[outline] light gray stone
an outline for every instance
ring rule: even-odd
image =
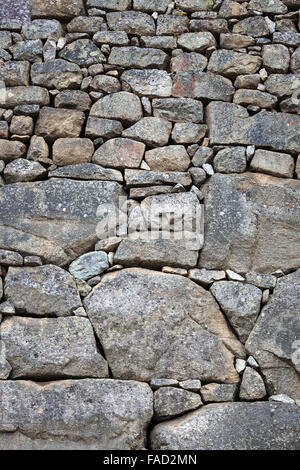
[[[45,318],[41,319],[13,316],[7,318],[0,326],[0,335],[5,344],[6,359],[12,368],[9,378],[25,378],[36,379],[84,377],[108,377],[108,370],[107,363],[97,350],[96,343],[92,327],[88,319],[78,317],[60,318]]]
[[[254,74],[260,67],[262,59],[260,57],[248,54],[236,52],[229,50],[218,50],[214,51],[210,58],[208,65],[208,71],[211,72],[223,75],[227,77],[235,77],[242,74]]]
[[[62,59],[57,59],[53,61],[49,61],[42,63],[33,64],[31,68],[31,80],[34,85],[39,85],[44,86],[47,88],[55,88],[59,90],[70,88],[79,88],[82,80],[82,73],[78,65],[67,61]]]
[[[237,391],[237,384],[227,384],[211,383],[201,387],[201,396],[204,402],[230,402],[234,401]]]
[[[287,394],[294,399],[299,399],[300,387],[300,381],[299,374],[300,370],[299,351],[300,318],[299,314],[300,270],[299,270],[277,280],[277,283],[273,294],[268,303],[263,309],[255,326],[248,339],[246,347],[249,353],[256,359],[260,366],[266,381],[267,389],[270,395],[283,393]]]
[[[236,147],[227,147],[219,151],[215,156],[213,161],[214,171],[222,173],[243,173],[246,169],[247,163],[246,156],[246,152],[244,147],[234,146]]]
[[[216,46],[216,41],[212,33],[208,32],[188,32],[190,33],[185,33],[179,36],[177,42],[180,47],[189,51],[200,52],[205,51],[207,48]]]
[[[7,87],[4,93],[0,92],[0,106],[6,108],[13,108],[18,105],[32,105],[36,104],[41,106],[45,106],[49,105],[50,101],[48,89],[36,86],[19,86],[17,87]]]
[[[22,27],[22,33],[26,39],[31,40],[41,39],[43,40],[52,39],[57,40],[64,35],[64,31],[59,21],[52,19],[35,19],[29,23],[24,23]]]
[[[288,404],[278,404],[267,402],[260,402],[256,403],[228,403],[203,406],[198,410],[178,419],[156,425],[151,434],[151,446],[153,450],[277,450],[287,449],[294,450],[299,449],[300,409],[296,405]]]
[[[187,187],[191,185],[192,181],[190,174],[185,172],[165,171],[136,170],[130,170],[126,169],[125,172],[125,178],[126,184],[129,188],[134,187],[142,187],[156,185],[164,184],[168,185],[172,184],[175,185],[179,184],[183,186],[183,187]]]
[[[69,272],[76,278],[86,280],[92,277],[100,274],[107,269],[108,269],[109,265],[107,255],[104,251],[95,251],[94,252],[86,253],[75,260],[70,264],[69,268]]]
[[[56,18],[62,20],[69,20],[74,17],[84,13],[84,7],[83,0],[34,0],[31,6],[31,12],[32,18]]]
[[[171,387],[164,387],[157,390],[154,394],[154,414],[155,418],[159,421],[169,419],[192,410],[199,408],[202,404],[201,398],[199,394],[195,393],[185,390],[177,388]]]
[[[128,47],[113,47],[110,54],[108,61],[109,64],[115,65],[123,67],[136,68],[156,68],[163,69],[166,65],[168,61],[168,57],[167,54],[159,49],[149,48],[143,48],[132,46]]]
[[[193,281],[199,284],[204,286],[208,286],[212,284],[213,282],[225,279],[226,277],[225,271],[208,270],[204,269],[191,269],[189,272],[188,277]]]
[[[166,377],[179,380],[193,379],[214,380],[231,383],[238,381],[238,376],[233,366],[233,356],[228,347],[238,355],[243,354],[241,346],[229,329],[211,294],[185,277],[137,268],[127,269],[104,275],[101,282],[85,300],[85,308],[104,349],[114,378],[126,378],[144,380]],[[207,361],[208,355],[212,360]]]
[[[143,95],[151,97],[167,97],[171,96],[172,88],[172,82],[171,78],[165,70],[158,70],[154,69],[144,70],[133,69],[126,71],[122,75],[120,79],[130,86],[133,92],[140,96]]]
[[[0,64],[0,80],[3,80],[6,86],[8,87],[25,86],[29,85],[29,78],[30,66],[29,62],[25,61],[8,61]]]
[[[136,11],[123,11],[117,12],[107,13],[106,17],[109,29],[116,31],[124,31],[129,34],[140,35],[151,35],[155,34],[155,23],[153,18],[149,15],[145,13]]]
[[[198,123],[203,121],[203,106],[201,102],[190,98],[168,98],[164,99],[153,99],[152,103],[154,116],[169,120],[173,122],[189,122]]]
[[[256,286],[262,289],[272,289],[275,287],[276,283],[276,277],[270,274],[264,274],[251,272],[247,274],[246,273],[246,278],[247,282]]]
[[[122,124],[116,120],[106,119],[90,116],[87,121],[85,132],[86,137],[93,138],[103,137],[104,138],[111,138],[116,137],[122,134],[123,128]]]
[[[47,384],[41,384],[28,381],[0,381],[1,416],[0,425],[0,449],[49,450],[95,450],[104,449],[119,450],[142,449],[146,443],[146,430],[153,413],[153,395],[150,387],[146,384],[105,379],[86,379],[82,380],[70,380],[51,382]],[[19,397],[17,407],[15,397]]]
[[[132,123],[140,120],[143,116],[142,110],[142,106],[140,100],[137,96],[131,93],[123,91],[121,92],[115,93],[105,96],[97,101],[91,108],[90,116],[109,119],[117,119],[125,122]]]
[[[108,167],[120,169],[125,168],[139,168],[145,151],[145,144],[131,139],[123,138],[115,138],[107,141],[101,146],[98,149],[94,154],[93,158],[93,162],[101,165],[104,167]]]
[[[259,400],[265,397],[266,393],[264,382],[262,378],[259,373],[250,367],[246,367],[246,368],[243,374],[239,395],[241,400]]]
[[[291,155],[282,153],[272,152],[271,151],[258,149],[255,153],[251,161],[250,165],[250,169],[257,172],[266,173],[278,177],[293,178],[295,165],[293,157]]]
[[[246,89],[240,89],[235,92],[233,99],[233,103],[235,103],[246,107],[249,106],[255,106],[266,109],[270,109],[274,108],[277,102],[277,97],[266,92],[258,90]]]
[[[3,173],[6,183],[27,182],[34,181],[38,179],[42,178],[47,174],[47,170],[39,163],[35,161],[31,161],[21,158],[8,163],[6,166]]]
[[[229,79],[215,73],[203,72],[178,72],[175,76],[173,82],[172,95],[175,97],[200,98],[215,100],[230,101],[234,93],[234,88],[231,81]]]
[[[172,128],[172,124],[166,120],[156,117],[145,117],[133,125],[122,132],[122,136],[127,138],[134,139],[143,143],[151,147],[162,146],[167,145],[169,140],[170,135]]]
[[[69,165],[59,168],[55,170],[49,171],[48,175],[49,177],[64,178],[69,178],[81,180],[95,180],[110,181],[123,182],[123,177],[121,172],[117,170],[103,168],[98,165],[90,163],[80,163],[73,165]]]

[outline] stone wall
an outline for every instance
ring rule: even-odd
[[[300,61],[299,0],[253,0],[242,2],[219,0],[31,0],[31,23],[8,17],[0,21],[0,297],[0,449],[300,449],[300,421]],[[153,206],[158,212],[167,206],[171,214],[168,220],[152,220]],[[176,224],[183,215],[190,228],[183,233]]]

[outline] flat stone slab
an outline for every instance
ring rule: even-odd
[[[151,434],[152,449],[157,450],[300,450],[300,409],[297,405],[278,404],[262,402],[254,403],[228,403],[207,405],[178,419],[156,425]]]
[[[123,450],[140,449],[146,446],[146,429],[152,417],[153,411],[153,395],[149,386],[143,383],[120,381],[105,379],[85,379],[83,380],[68,380],[40,384],[35,382],[27,381],[0,381],[0,450]]]

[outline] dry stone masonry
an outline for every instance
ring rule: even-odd
[[[14,1],[0,23],[0,449],[151,449],[155,450],[236,449],[300,449],[300,0],[31,0],[31,14],[14,15]]]

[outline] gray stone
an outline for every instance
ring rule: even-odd
[[[254,37],[254,38],[268,36],[270,33],[268,25],[264,17],[258,16],[249,17],[237,22],[233,26],[232,32],[235,33],[248,35]]]
[[[129,40],[128,36],[125,32],[121,31],[98,31],[93,37],[93,41],[94,41],[96,45],[100,45],[107,44],[114,46],[126,46],[129,44]]]
[[[287,395],[285,394],[279,394],[277,395],[273,395],[269,397],[269,401],[285,403],[291,404],[295,403],[295,400],[294,400]]]
[[[0,264],[6,266],[22,266],[23,264],[23,257],[18,253],[8,250],[4,250],[0,249]],[[2,296],[2,280],[1,278],[0,295],[0,299]]]
[[[156,378],[152,378],[150,382],[150,385],[152,389],[158,389],[162,387],[177,387],[178,385],[178,381],[175,379]]]
[[[300,329],[299,304],[300,282],[300,269],[277,280],[277,283],[273,294],[268,303],[263,309],[254,328],[249,337],[246,346],[249,353],[256,359],[260,366],[266,381],[267,389],[270,395],[283,393],[287,394],[294,399],[299,399],[300,395],[300,381],[299,374],[300,370],[299,351],[299,344],[298,344]]]
[[[83,91],[79,90],[63,90],[55,97],[54,106],[57,108],[63,108],[74,109],[85,112],[90,110],[91,104],[91,100],[88,94]]]
[[[274,288],[276,284],[276,277],[270,274],[264,274],[251,272],[247,274],[246,275],[246,280],[247,282],[256,286],[262,289],[274,289]]]
[[[251,0],[249,4],[249,8],[256,11],[265,13],[278,14],[287,13],[288,9],[286,5],[280,0]]]
[[[59,90],[70,88],[79,88],[82,80],[82,73],[78,65],[74,64],[62,59],[57,59],[53,61],[49,61],[42,63],[33,64],[31,68],[31,80],[34,85],[39,85],[44,86],[47,88],[55,88]]]
[[[10,50],[13,55],[14,60],[22,60],[32,62],[37,62],[41,61],[43,50],[43,43],[39,38],[38,40],[34,40],[20,41],[13,45]]]
[[[226,19],[219,18],[215,19],[213,18],[211,19],[192,19],[190,22],[190,27],[191,31],[208,31],[213,33],[214,34],[228,33],[229,31],[228,27],[228,23]]]
[[[11,162],[7,164],[5,169],[3,173],[6,183],[27,182],[36,180],[42,178],[47,175],[47,170],[39,163],[35,161],[31,161],[21,158]]]
[[[256,403],[228,403],[203,406],[198,410],[178,419],[156,425],[151,434],[151,449],[156,450],[265,450],[294,450],[299,449],[300,409],[296,405],[278,404],[267,402],[260,402]]]
[[[131,139],[123,138],[115,138],[109,140],[102,145],[98,149],[94,154],[93,158],[93,162],[101,165],[104,167],[109,167],[118,169],[129,168],[139,168],[145,151],[145,144]]]
[[[239,395],[241,400],[260,400],[266,396],[266,391],[263,379],[259,374],[259,373],[250,367],[246,367],[246,368],[243,374]]]
[[[246,107],[249,106],[254,106],[260,108],[270,109],[274,108],[277,103],[277,99],[276,96],[270,94],[262,91],[256,90],[240,89],[235,92],[233,99],[233,103],[235,103]]]
[[[169,140],[170,135],[172,128],[172,124],[166,120],[156,117],[145,117],[133,125],[122,132],[122,136],[128,138],[134,139],[138,141],[142,142],[151,147],[162,146],[167,145]]]
[[[108,369],[107,364],[103,357],[98,353],[92,327],[89,320],[77,317],[63,318],[45,318],[41,319],[13,316],[6,319],[0,326],[0,335],[6,346],[6,358],[12,368],[9,378],[34,378],[38,379],[84,377],[108,377]]]
[[[43,107],[40,111],[38,119],[35,128],[35,134],[42,137],[51,142],[60,138],[75,138],[79,137],[85,118],[85,114],[80,111],[69,109],[58,109],[47,107]]]
[[[104,275],[101,282],[84,301],[86,310],[104,349],[114,378],[123,378],[143,380],[166,377],[179,380],[194,379],[212,380],[231,383],[238,381],[238,376],[233,366],[233,356],[229,349],[235,351],[237,355],[243,354],[241,346],[229,329],[211,294],[185,277],[137,268],[127,269]],[[129,358],[135,357],[134,362]]]
[[[64,35],[64,31],[59,21],[52,19],[36,19],[28,23],[24,23],[22,27],[22,33],[27,40],[33,40],[40,39],[44,40],[51,39],[57,40]]]
[[[171,136],[173,141],[177,144],[191,144],[200,142],[205,135],[207,131],[207,125],[201,125],[193,123],[175,123]]]
[[[300,47],[298,47],[294,52],[291,57],[290,65],[292,72],[296,74],[300,74]]]
[[[233,49],[242,48],[254,45],[255,43],[255,39],[250,36],[242,35],[243,34],[225,33],[221,33],[220,36],[220,48],[223,49]]]
[[[54,165],[62,166],[66,165],[79,163],[90,162],[94,151],[94,147],[93,143],[90,139],[84,138],[60,138],[54,141],[52,148],[52,157]]]
[[[72,314],[73,310],[82,305],[76,287],[75,282],[71,275],[59,267],[52,265],[46,265],[35,267],[10,267],[6,276],[4,286],[5,298],[11,301],[17,311],[28,315],[43,316],[47,315],[58,316],[67,316]]]
[[[300,75],[289,74],[283,75],[285,74],[271,74],[267,79],[264,84],[268,92],[273,94],[281,98],[291,96],[300,86]]]
[[[123,128],[122,124],[118,121],[114,120],[98,118],[96,117],[90,116],[87,121],[85,132],[86,137],[93,138],[103,137],[104,138],[111,138],[116,137],[122,134]]]
[[[59,53],[59,57],[63,59],[67,60],[80,66],[86,67],[106,61],[105,57],[97,46],[89,39],[80,39],[65,46]]]
[[[171,387],[164,387],[157,390],[154,394],[154,414],[155,418],[159,421],[169,419],[195,409],[199,408],[202,404],[201,398],[199,394],[195,393],[185,390],[177,388]]]
[[[131,0],[87,0],[87,7],[92,7],[99,8],[105,10],[110,10],[123,11],[131,8]]]
[[[293,178],[295,165],[293,157],[289,154],[274,152],[258,149],[255,154],[251,161],[250,165],[250,169],[257,172],[266,173],[275,176],[280,177]]]
[[[106,17],[109,29],[116,31],[124,31],[129,34],[142,35],[151,35],[155,34],[155,23],[153,18],[149,15],[145,13],[134,11],[124,11],[118,12],[107,13]]]
[[[27,159],[30,160],[38,161],[42,163],[52,163],[52,162],[49,158],[49,149],[48,145],[43,137],[37,136],[35,135],[31,137],[29,148],[27,154]]]
[[[236,52],[231,50],[218,50],[213,52],[210,58],[208,65],[208,71],[211,72],[223,75],[227,77],[235,77],[242,74],[253,74],[260,68],[262,59],[260,57],[248,54]]]
[[[189,21],[188,17],[184,16],[174,15],[160,15],[157,20],[157,24],[156,35],[176,35],[188,32],[189,30]]]
[[[262,294],[261,290],[252,285],[231,281],[220,281],[213,284],[210,290],[215,297],[242,342],[246,341],[254,325],[260,310]]]
[[[169,120],[173,122],[191,122],[198,123],[203,121],[203,106],[201,102],[190,98],[168,98],[164,99],[153,99],[152,103],[154,116]]]
[[[165,70],[158,70],[154,69],[144,70],[132,69],[124,72],[121,77],[121,80],[130,86],[134,93],[151,97],[170,97],[172,90],[172,82],[171,78]]]
[[[111,119],[118,119],[130,123],[137,121],[143,117],[142,106],[139,98],[134,94],[123,91],[124,92],[114,93],[106,96],[97,101],[91,108],[90,116]]]
[[[212,33],[208,32],[199,32],[195,33],[190,31],[189,33],[185,33],[179,36],[177,42],[180,47],[189,51],[200,52],[205,51],[207,48],[216,46],[216,41]]]
[[[213,151],[210,147],[201,146],[196,152],[193,157],[192,162],[194,166],[200,167],[204,164],[211,162],[211,161],[213,157]]]
[[[121,182],[122,184],[123,178],[122,173],[118,170],[102,168],[99,166],[92,163],[80,163],[73,165],[69,165],[59,168],[55,170],[49,171],[49,177],[65,178],[69,178],[83,180],[93,180],[112,181]]]
[[[286,73],[289,67],[290,57],[289,51],[287,47],[283,45],[279,44],[268,44],[263,46],[263,55],[262,55],[264,67],[271,73]]]
[[[212,284],[213,282],[221,280],[226,278],[226,276],[225,271],[208,270],[204,269],[191,269],[189,272],[188,277],[195,282],[199,284],[204,286],[208,286]]]
[[[214,170],[221,173],[243,173],[246,169],[247,163],[246,156],[246,152],[244,147],[234,146],[236,147],[227,147],[219,151],[214,158],[213,162]]]
[[[109,56],[108,61],[109,64],[115,65],[123,67],[136,68],[157,68],[161,69],[165,67],[168,61],[168,57],[167,54],[159,49],[147,48],[142,48],[131,46],[129,47],[113,47]]]
[[[135,10],[149,12],[151,13],[155,11],[159,13],[165,13],[169,4],[169,0],[133,0],[133,7]]]
[[[96,215],[99,204],[110,204],[117,207],[119,198],[123,194],[123,190],[117,183],[102,181],[75,181],[55,178],[48,181],[7,185],[0,189],[1,218],[0,237],[0,248],[9,249],[30,255],[38,255],[48,262],[60,265],[66,265],[83,253],[89,250],[97,240],[96,227],[100,220]]]
[[[214,100],[218,100],[231,101],[234,90],[232,83],[229,79],[215,73],[203,72],[178,72],[175,76],[173,82],[172,95],[176,97],[202,98]]]
[[[209,269],[231,269],[239,273],[254,271],[264,273],[270,273],[279,268],[286,270],[298,269],[300,259],[298,255],[300,244],[299,229],[300,225],[298,203],[300,195],[300,183],[296,180],[281,179],[265,175],[250,173],[239,175],[229,175],[215,174],[201,189],[205,195],[205,211],[206,233],[204,246],[200,255],[200,266]],[[285,201],[291,201],[291,206],[287,207]]]
[[[300,136],[296,131],[300,124],[300,116],[281,113],[275,113],[263,111],[250,117],[245,108],[232,103],[212,102],[207,107],[207,122],[210,133],[210,143],[213,145],[224,145],[238,144],[269,148],[276,151],[286,151],[296,153],[300,151]]]
[[[146,384],[105,379],[87,379],[83,380],[69,380],[39,384],[29,381],[0,381],[1,392],[0,449],[53,450],[82,450],[117,449],[121,450],[140,449],[146,445],[146,430],[153,413],[153,398],[151,388]],[[16,406],[16,397],[18,397],[18,405]]]
[[[99,75],[95,76],[90,85],[90,89],[93,90],[108,93],[115,93],[120,91],[121,89],[121,85],[119,81],[116,77],[113,77],[105,75]]]
[[[69,267],[69,272],[76,278],[86,280],[92,277],[100,274],[106,270],[109,266],[107,255],[104,251],[95,251],[94,252],[86,253],[82,255],[71,263]]]
[[[30,66],[29,62],[25,61],[8,61],[0,64],[0,80],[3,80],[6,86],[9,87],[21,86],[25,86],[29,85],[29,76]]]
[[[103,18],[99,17],[93,17],[79,16],[74,18],[73,18],[70,23],[68,23],[67,27],[67,31],[70,33],[87,33],[92,34],[107,28]]]
[[[181,172],[173,172],[171,171],[167,172],[163,171],[135,170],[125,170],[125,179],[127,187],[140,187],[157,185],[161,184],[174,185],[179,184],[183,186],[183,187],[187,187],[191,185],[192,181],[191,177],[189,173]]]
[[[191,162],[189,157],[183,145],[171,145],[163,147],[153,149],[145,152],[145,160],[149,166],[151,170],[158,171],[183,171],[187,170]]]
[[[13,108],[18,105],[32,105],[36,104],[41,106],[45,105],[49,105],[50,101],[48,90],[44,88],[36,86],[20,86],[16,87],[7,87],[4,94],[1,91],[0,96],[0,106],[6,108]]]
[[[177,39],[173,36],[141,36],[140,40],[142,45],[145,47],[163,49],[172,50],[170,49],[175,49],[177,45]]]
[[[4,49],[8,49],[12,44],[12,37],[11,32],[7,31],[0,31],[0,47]]]
[[[204,402],[230,402],[234,401],[237,391],[237,384],[225,384],[211,383],[201,387],[201,396]]]
[[[276,43],[283,44],[287,46],[298,47],[300,44],[300,33],[299,33],[292,31],[284,31],[280,32],[275,32],[273,35],[273,42]]]

